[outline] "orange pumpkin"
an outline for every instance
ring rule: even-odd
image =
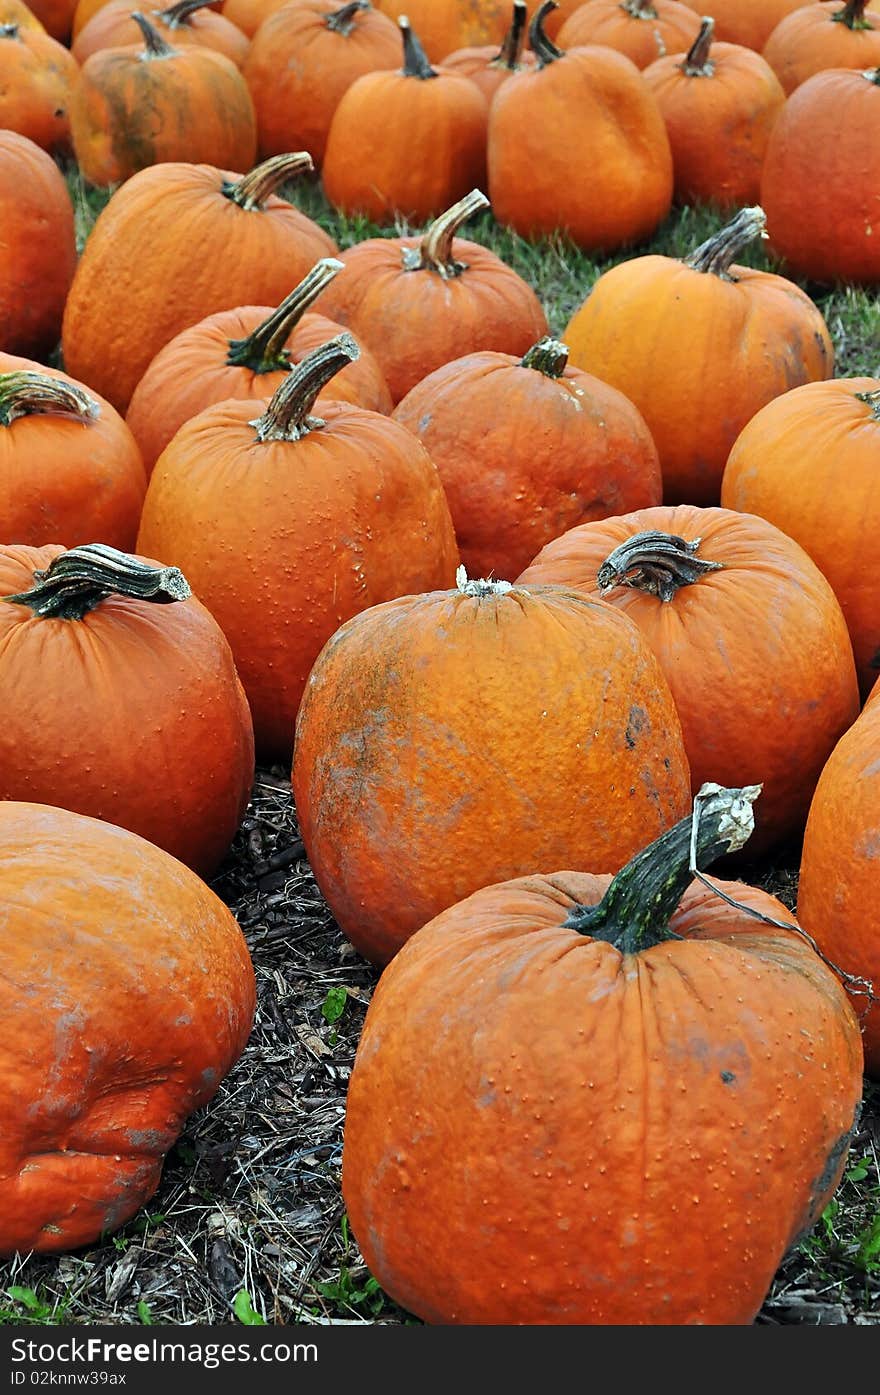
[[[287,4],[296,2],[296,0],[224,0],[221,9],[222,14],[250,39],[254,37],[264,20]]]
[[[667,54],[687,53],[700,31],[700,21],[691,8],[677,0],[591,0],[590,4],[582,4],[559,30],[558,43],[564,49],[592,45],[606,45],[626,55],[641,69]]]
[[[576,524],[660,502],[662,491],[658,455],[643,418],[623,394],[585,372],[567,367],[568,347],[551,339],[542,339],[522,357],[490,352],[467,355],[436,370],[408,393],[393,415],[419,437],[438,469],[448,498],[463,563],[471,575],[515,577],[542,546]]]
[[[109,0],[82,28],[72,45],[72,52],[80,65],[99,50],[135,44],[139,39],[139,28],[132,15],[139,9],[168,43],[178,49],[194,44],[216,50],[241,68],[249,47],[248,40],[234,25],[209,7],[213,0],[181,0],[165,9],[150,10],[132,0]]]
[[[359,951],[378,964],[388,962],[420,925],[480,887],[540,864],[617,868],[644,839],[671,825],[689,806],[689,777],[677,713],[658,663],[633,624],[610,607],[558,588],[519,588],[504,581],[467,581],[462,567],[457,590],[405,597],[361,613],[334,636],[313,667],[296,727],[293,787],[300,828],[315,877],[339,925]]]
[[[142,461],[130,431],[109,403],[64,374],[31,361],[0,353],[0,541],[41,546],[55,542],[71,547],[97,539],[125,550],[134,544],[146,485]]]
[[[439,62],[448,54],[462,47],[502,42],[509,11],[509,0],[375,0],[378,9],[396,21],[405,15],[423,40],[427,55],[433,61]]]
[[[64,305],[76,264],[73,208],[65,181],[50,156],[25,137],[11,131],[0,131],[0,345],[10,352],[27,355],[50,353],[59,340]]]
[[[76,0],[28,0],[28,7],[47,32],[55,39],[62,43],[66,43],[70,35],[72,21]]]
[[[193,588],[221,625],[230,643],[251,706],[258,749],[268,759],[289,759],[297,710],[311,668],[323,645],[343,622],[361,610],[397,595],[449,583],[458,558],[449,511],[435,467],[414,437],[390,418],[327,397],[320,419],[311,415],[317,395],[359,351],[350,336],[344,334],[310,355],[285,377],[270,404],[226,400],[185,424],[157,462],[145,501],[138,544],[140,551],[183,567]]]
[[[771,34],[764,48],[763,56],[776,73],[786,93],[791,93],[806,80],[820,71],[845,68],[864,70],[880,66],[880,12],[867,10],[868,0],[823,0],[823,3],[805,5],[784,18]]]
[[[465,47],[457,50],[443,60],[444,68],[468,76],[478,87],[490,103],[498,89],[512,74],[534,66],[536,61],[533,53],[523,51],[526,37],[527,21],[527,8],[525,0],[514,0],[512,24],[499,50],[497,45]]]
[[[313,300],[344,266],[334,259],[323,259],[274,311],[267,307],[249,306],[212,315],[171,340],[153,361],[133,394],[125,419],[140,448],[147,474],[179,428],[207,407],[231,398],[249,399],[270,398],[295,364],[340,332],[342,327],[320,315],[306,313]],[[332,397],[387,414],[392,410],[391,398],[379,365],[368,350],[361,349],[359,358],[343,369],[333,380]]]
[[[770,134],[785,101],[785,94],[771,68],[760,55],[742,46],[713,42],[714,21],[707,17],[702,23],[700,33],[683,62],[678,55],[660,58],[644,70],[644,78],[653,92],[664,119],[673,154],[675,197],[679,203],[707,202],[728,209],[756,203],[760,192],[761,174]]]
[[[62,338],[65,365],[124,411],[137,384],[153,358],[177,333],[216,311],[251,303],[276,304],[319,258],[335,254],[336,243],[313,222],[273,191],[313,165],[306,153],[276,157],[242,176],[207,165],[169,163],[142,170],[114,194],[94,225],[78,265],[65,310]]]
[[[763,235],[764,217],[761,208],[748,208],[683,261],[651,254],[620,264],[602,275],[564,333],[574,362],[625,392],[642,412],[659,451],[666,502],[716,503],[728,454],[739,432],[761,407],[793,386],[831,376],[834,350],[820,311],[799,287],[779,276],[735,265],[736,257],[748,243]]]
[[[76,61],[64,47],[45,32],[35,19],[32,23],[0,15],[0,128],[6,128],[26,137],[50,153],[66,153],[70,147],[70,125],[69,110],[72,93],[79,71]]]
[[[91,545],[71,550],[9,546],[0,549],[0,642],[0,799],[44,802],[119,824],[162,848],[207,877],[214,872],[227,851],[247,806],[254,775],[253,732],[249,710],[227,643],[218,625],[192,594],[178,569],[157,567],[108,547]]]
[[[726,785],[762,784],[763,792],[757,811],[757,834],[749,843],[750,855],[803,829],[816,782],[837,740],[859,714],[858,686],[846,622],[830,585],[802,549],[777,528],[748,514],[685,506],[648,509],[583,525],[550,543],[520,577],[518,584],[563,586],[616,605],[637,624],[659,660],[681,719],[694,793],[710,778]],[[798,638],[793,643],[780,643],[780,635]]]
[[[663,120],[654,98],[631,61],[618,52],[598,46],[564,52],[548,39],[542,25],[553,4],[547,0],[532,19],[530,38],[538,68],[513,75],[497,92],[490,110],[488,145],[489,193],[497,219],[528,239],[564,232],[586,250],[611,249],[649,236],[670,210],[673,185],[672,158]]]
[[[783,18],[792,12],[816,0],[683,0],[701,16],[714,18],[718,40],[737,44],[761,52],[774,29]]]
[[[854,378],[805,385],[779,397],[756,414],[735,441],[724,474],[721,497],[724,506],[764,517],[794,539],[809,555],[831,584],[846,617],[864,696],[877,680],[876,661],[880,655],[880,566],[875,541],[880,524],[880,509],[876,489],[876,472],[880,440],[880,379]]]
[[[467,352],[487,349],[522,355],[536,339],[547,333],[547,321],[534,290],[495,254],[478,243],[455,237],[468,216],[488,206],[488,199],[476,189],[434,221],[422,237],[369,239],[340,255],[347,270],[321,295],[319,311],[348,328],[374,352],[396,403],[430,372]]]
[[[791,925],[791,915],[767,893],[738,884],[691,885],[689,817],[613,878],[570,872],[528,876],[480,891],[422,928],[383,975],[369,1007],[348,1091],[342,1183],[348,1215],[365,1260],[386,1291],[409,1310],[434,1324],[686,1325],[751,1323],[786,1251],[814,1224],[840,1181],[861,1098],[861,1047],[857,1020],[840,986],[798,933],[760,924],[753,913]],[[722,790],[703,804],[696,847],[700,867],[748,837],[748,802],[758,792]],[[745,908],[728,907],[714,892],[715,885]]]
[[[7,1056],[0,1084],[5,1123],[0,1144],[0,1250],[3,1254],[70,1250],[97,1242],[145,1205],[159,1184],[163,1160],[189,1114],[209,1100],[246,1045],[255,1009],[254,974],[243,936],[230,912],[197,876],[167,854],[126,830],[57,808],[0,801],[0,1005]]]

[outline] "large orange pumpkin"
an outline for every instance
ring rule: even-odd
[[[683,0],[701,16],[708,16],[714,19],[719,40],[744,46],[760,52],[763,48],[777,24],[788,14],[816,0]]]
[[[801,288],[780,276],[735,265],[736,257],[751,240],[763,235],[764,217],[761,208],[747,208],[683,261],[659,255],[646,255],[618,265],[602,275],[564,332],[572,362],[624,391],[643,414],[660,454],[665,502],[717,503],[725,461],[738,434],[761,407],[793,386],[832,375],[833,346],[821,313]]]
[[[344,335],[314,352],[285,377],[270,404],[231,400],[208,409],[182,427],[156,464],[145,503],[138,543],[140,552],[183,567],[190,583],[218,621],[229,640],[251,706],[258,748],[266,758],[289,759],[297,710],[311,668],[322,646],[342,623],[362,609],[401,594],[449,584],[458,561],[453,529],[438,473],[418,441],[390,418],[327,397],[320,419],[311,415],[318,394],[359,351],[350,336]]]
[[[689,775],[675,706],[656,660],[634,625],[610,607],[556,587],[523,588],[501,581],[467,581],[462,568],[456,590],[402,598],[361,613],[334,636],[314,665],[297,722],[292,783],[300,828],[315,877],[338,923],[359,950],[376,963],[386,963],[422,924],[476,889],[543,863],[617,868],[647,836],[670,826],[689,806]]]
[[[65,181],[49,155],[25,137],[11,131],[0,131],[0,345],[7,352],[31,356],[51,353],[59,339],[65,301],[76,266],[76,253],[73,208]]]
[[[463,47],[500,42],[504,34],[509,12],[509,0],[375,0],[377,7],[385,14],[396,20],[406,15],[423,40],[426,52],[431,60],[440,62],[450,53]]]
[[[665,55],[687,52],[699,33],[700,21],[693,10],[679,0],[593,0],[588,4],[582,4],[563,25],[558,36],[559,47],[567,49],[597,44],[610,47],[626,55],[641,69]]]
[[[412,1312],[436,1324],[686,1325],[751,1323],[785,1253],[818,1218],[840,1180],[860,1103],[862,1055],[858,1024],[842,988],[796,931],[762,925],[761,915],[791,925],[791,915],[771,896],[741,884],[713,883],[744,907],[729,907],[713,890],[691,884],[689,817],[611,878],[567,871],[525,877],[481,890],[423,927],[384,973],[370,1005],[349,1088],[341,1183],[347,1211],[366,1262],[387,1292]],[[698,867],[743,844],[756,790],[721,790],[702,800],[696,849]]]
[[[824,0],[818,4],[807,4],[787,15],[773,31],[763,50],[763,56],[775,71],[785,91],[789,94],[810,77],[823,70],[846,68],[864,70],[880,66],[880,12],[868,9],[868,0]]]
[[[685,505],[650,509],[583,525],[550,543],[520,577],[518,585],[561,585],[610,602],[634,620],[657,656],[675,700],[682,726],[694,792],[712,778],[725,785],[763,784],[763,793],[757,809],[757,835],[749,844],[750,854],[803,829],[816,781],[837,740],[858,716],[859,696],[851,645],[842,611],[828,582],[802,549],[777,528],[749,514]]]
[[[490,103],[499,88],[512,74],[535,65],[536,59],[533,53],[524,51],[527,27],[527,8],[525,0],[514,0],[512,22],[499,51],[498,45],[462,47],[444,58],[443,67],[467,75],[479,88]]]
[[[70,1250],[97,1242],[134,1214],[156,1192],[164,1158],[190,1113],[207,1102],[245,1047],[255,1009],[254,975],[244,939],[230,912],[197,876],[169,855],[126,830],[56,808],[0,800],[0,1014],[5,1025],[0,1094],[5,1121],[0,1144],[0,1250],[3,1254]]]
[[[51,153],[66,154],[70,147],[70,102],[79,71],[77,62],[62,45],[48,35],[36,21],[30,24],[17,18],[8,20],[0,13],[0,126],[24,136]]]
[[[62,339],[65,366],[124,411],[137,384],[156,353],[180,331],[216,311],[247,304],[276,304],[319,258],[335,254],[336,243],[313,222],[273,191],[313,165],[307,153],[296,153],[271,159],[243,176],[207,165],[169,163],[142,170],[114,194],[94,225],[78,265],[65,310]]]
[[[206,876],[214,872],[231,843],[249,799],[254,774],[254,744],[250,714],[227,641],[208,611],[193,597],[178,570],[158,567],[110,548],[95,545],[74,549],[0,547],[0,683],[0,799],[44,802],[119,824],[149,840]]]
[[[798,542],[830,581],[847,620],[864,696],[876,681],[880,656],[880,560],[875,542],[880,525],[880,501],[877,494],[877,462],[880,457],[880,379],[856,378],[809,384],[783,395],[763,408],[745,428],[733,446],[724,474],[721,497],[725,507],[762,516]]]
[[[207,47],[223,54],[240,67],[248,53],[248,40],[236,26],[208,7],[214,0],[181,0],[165,9],[150,9],[134,0],[110,0],[86,24],[73,42],[72,53],[81,65],[98,50],[136,44],[140,37],[137,23],[133,17],[135,11],[141,11],[167,42],[177,49],[193,45]]]

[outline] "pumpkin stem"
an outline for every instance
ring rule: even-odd
[[[880,388],[863,393],[859,392],[855,394],[855,397],[868,405],[875,419],[880,420]]]
[[[709,77],[714,75],[715,65],[710,56],[711,48],[714,37],[715,21],[712,16],[704,16],[701,20],[700,32],[679,67],[688,76],[698,77],[702,76]]]
[[[620,8],[635,19],[654,20],[658,18],[658,13],[650,0],[621,0]]]
[[[480,599],[490,596],[497,596],[506,595],[514,589],[513,584],[507,581],[488,578],[474,579],[468,580],[465,566],[461,565],[456,569],[456,586],[459,593],[464,596]]]
[[[213,4],[215,0],[179,0],[176,4],[164,9],[153,11],[153,15],[158,18],[171,30],[183,27],[191,27],[188,22],[191,16],[201,9]]]
[[[254,427],[259,441],[297,441],[312,431],[322,429],[327,423],[310,415],[318,396],[336,374],[360,357],[360,350],[354,338],[348,333],[344,333],[315,350],[299,363],[277,389],[262,416],[248,423]]]
[[[570,350],[567,345],[546,335],[529,349],[520,361],[520,366],[533,369],[552,379],[558,379],[562,377],[568,364]]]
[[[467,269],[467,264],[458,262],[453,258],[453,241],[462,224],[476,212],[489,207],[489,200],[480,190],[474,189],[432,222],[417,247],[403,247],[402,252],[403,269],[407,271],[430,270],[447,280],[459,275]]]
[[[290,352],[285,347],[286,342],[304,314],[322,291],[345,266],[340,260],[325,258],[320,260],[262,324],[246,337],[239,340],[230,340],[226,361],[228,365],[246,368],[257,375],[288,370],[290,366]]]
[[[863,29],[871,29],[871,24],[864,18],[864,13],[867,6],[867,0],[848,0],[842,9],[834,13],[831,17],[832,21],[845,24],[850,30]]]
[[[300,174],[314,172],[313,159],[307,151],[279,154],[266,160],[236,181],[225,181],[221,192],[245,211],[261,211],[268,198],[285,183]]]
[[[880,67],[870,70],[868,70],[862,73],[863,77],[874,84],[880,86]]]
[[[17,40],[19,37],[19,25],[16,23],[9,23],[5,24],[0,24],[0,38],[9,38]]]
[[[87,544],[66,551],[53,560],[47,569],[34,571],[34,585],[28,592],[2,597],[5,602],[28,606],[36,616],[69,620],[81,619],[112,593],[163,604],[185,600],[191,596],[190,587],[178,568],[154,565],[104,544]]]
[[[547,35],[544,29],[545,20],[558,6],[557,0],[544,0],[531,22],[529,29],[529,42],[531,50],[535,53],[540,69],[564,56],[564,51],[557,47]]]
[[[357,13],[371,9],[370,0],[351,0],[351,3],[347,3],[337,10],[330,13],[325,17],[325,23],[327,28],[347,38],[355,29],[354,18]]]
[[[162,36],[159,32],[145,17],[142,13],[136,11],[131,14],[131,17],[141,30],[145,43],[144,49],[140,56],[142,60],[164,59],[175,56],[177,52]]]
[[[757,238],[767,239],[765,214],[760,206],[743,208],[731,222],[695,249],[684,261],[684,265],[701,272],[713,274],[727,280],[733,279],[729,274],[729,268],[742,250]]]
[[[658,531],[644,531],[634,536],[613,550],[597,571],[598,592],[603,596],[618,586],[633,588],[658,597],[663,602],[672,601],[680,588],[697,583],[703,576],[723,568],[723,564],[696,556],[702,541],[699,537],[691,541]]]
[[[439,75],[433,68],[418,38],[414,32],[406,15],[400,15],[398,23],[402,35],[404,60],[402,72],[404,76],[426,80],[435,78]]]
[[[527,19],[527,7],[526,0],[514,0],[511,25],[506,34],[499,53],[490,62],[488,66],[513,72],[519,70],[526,37]]]
[[[18,418],[41,414],[63,415],[87,423],[96,419],[100,411],[99,404],[75,384],[29,370],[0,373],[0,425],[8,426]]]
[[[760,793],[760,785],[731,789],[705,783],[695,798],[693,812],[635,856],[614,878],[603,899],[595,907],[575,906],[563,924],[581,934],[610,943],[623,954],[637,954],[676,937],[668,923],[697,870],[727,853],[741,849],[754,829],[753,803]]]

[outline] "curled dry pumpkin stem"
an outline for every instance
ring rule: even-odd
[[[34,585],[30,591],[2,598],[7,602],[29,607],[35,615],[45,618],[72,620],[81,619],[107,597],[116,594],[162,604],[185,600],[191,596],[190,588],[179,568],[154,565],[104,544],[87,544],[66,551],[52,561],[47,569],[34,571]]]
[[[540,69],[564,56],[564,51],[554,44],[545,32],[544,25],[547,18],[558,6],[557,0],[544,0],[531,22],[529,29],[529,44],[536,57]]]
[[[32,371],[23,370],[0,374],[0,425],[8,426],[18,418],[42,414],[61,415],[87,423],[99,418],[100,405],[80,387],[72,383]]]
[[[568,364],[570,350],[567,345],[546,335],[529,349],[520,361],[520,366],[536,370],[548,378],[557,379],[561,378]]]
[[[712,43],[714,39],[715,21],[712,16],[704,16],[701,20],[700,31],[684,60],[679,66],[685,75],[695,77],[712,77],[715,72],[715,65],[710,56]]]
[[[438,75],[431,65],[422,45],[412,28],[408,19],[405,15],[401,15],[398,22],[403,42],[403,66],[402,71],[404,76],[427,80],[436,78]]]
[[[224,182],[222,189],[224,195],[246,211],[261,211],[269,197],[285,183],[301,174],[313,172],[314,166],[311,155],[305,151],[279,154],[263,162],[237,180]]]
[[[246,368],[258,375],[287,370],[290,366],[290,354],[285,345],[288,338],[316,298],[344,267],[343,262],[333,258],[325,258],[320,260],[280,304],[274,312],[248,336],[239,340],[230,340],[226,361],[228,365]]]
[[[325,19],[325,25],[329,29],[347,38],[355,29],[354,19],[356,15],[371,8],[370,0],[351,0],[351,2],[328,14]]]
[[[475,213],[489,207],[489,199],[479,189],[474,189],[432,222],[416,248],[406,247],[402,248],[402,263],[405,271],[430,270],[447,279],[454,278],[467,269],[467,264],[455,260],[453,256],[453,244],[455,236],[464,222]]]
[[[514,72],[519,70],[526,37],[527,25],[527,7],[526,0],[514,0],[512,22],[507,32],[499,52],[489,63],[489,67]]]
[[[214,4],[214,0],[179,0],[176,4],[164,9],[152,11],[153,15],[161,20],[165,26],[173,30],[182,27],[192,27],[189,22],[194,14]]]
[[[722,569],[723,564],[697,556],[702,539],[686,540],[679,536],[648,530],[635,535],[616,548],[601,565],[597,573],[597,583],[600,594],[604,595],[620,585],[657,596],[663,602],[671,602],[680,588],[696,583],[707,574]]]
[[[464,565],[460,565],[456,571],[456,586],[459,593],[470,598],[482,599],[491,596],[503,596],[514,590],[513,584],[507,581],[489,578],[469,579]]]
[[[865,393],[856,393],[855,397],[867,405],[875,419],[880,420],[880,389],[876,389]]]
[[[177,54],[176,50],[165,40],[159,32],[146,18],[142,13],[136,11],[131,14],[132,20],[138,25],[144,37],[145,46],[140,56],[143,60],[166,59]]]
[[[864,18],[864,13],[867,6],[867,0],[848,0],[845,5],[831,16],[831,21],[842,23],[851,30],[862,29],[871,29],[871,24]]]
[[[731,222],[695,249],[684,261],[684,265],[700,272],[714,274],[722,279],[733,280],[728,271],[743,250],[754,240],[767,238],[766,219],[763,209],[759,206],[743,208]]]
[[[249,424],[254,427],[258,441],[296,441],[313,431],[323,428],[326,424],[323,420],[310,415],[317,397],[337,373],[360,357],[360,350],[356,341],[350,334],[344,333],[315,350],[299,363],[277,389],[263,415]]]

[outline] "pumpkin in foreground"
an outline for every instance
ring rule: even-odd
[[[0,1253],[64,1251],[91,1243],[120,1226],[151,1198],[158,1185],[164,1158],[188,1115],[209,1100],[246,1045],[255,1009],[254,975],[244,939],[231,913],[194,873],[151,844],[120,828],[62,810],[34,804],[0,801],[0,1017],[4,1023],[0,1086],[4,1123],[0,1144]]]
[[[639,855],[613,879],[570,872],[530,876],[483,889],[423,927],[384,973],[369,1009],[349,1088],[342,1178],[345,1203],[364,1258],[383,1288],[407,1309],[434,1324],[747,1324],[754,1318],[784,1253],[821,1214],[840,1178],[861,1095],[862,1054],[858,1023],[841,986],[796,931],[767,926],[693,881],[689,866],[692,819],[688,817]],[[707,785],[701,793],[697,854],[700,864],[743,845],[757,789],[727,790]],[[789,912],[769,895],[740,884],[717,883],[753,911],[791,925]]]

